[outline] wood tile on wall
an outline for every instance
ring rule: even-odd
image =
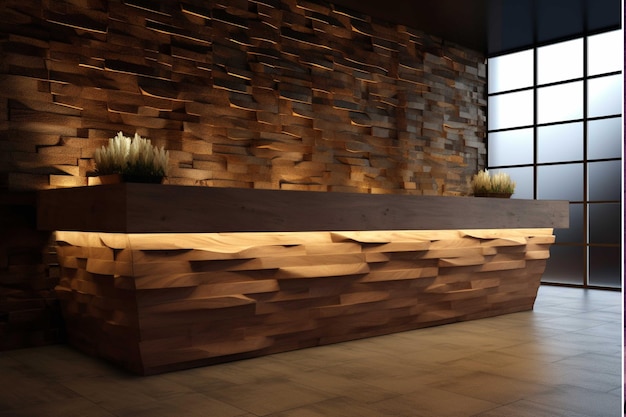
[[[85,177],[94,169],[92,153],[120,130],[131,136],[135,131],[172,151],[171,184],[425,194],[466,194],[470,176],[484,164],[485,65],[483,55],[403,26],[392,25],[327,3],[295,1],[247,1],[223,3],[182,0],[166,4],[113,0],[98,2],[8,0],[0,18],[6,31],[0,43],[3,59],[0,69],[2,122],[0,132],[3,177],[7,187],[21,189],[87,185]]]

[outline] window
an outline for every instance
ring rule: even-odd
[[[570,201],[570,229],[555,230],[557,238],[544,277],[545,282],[592,287],[621,288],[622,169],[623,31],[617,30],[538,47],[515,53],[488,58],[488,103],[487,168],[507,172],[518,185],[512,198],[539,199],[562,199]]]

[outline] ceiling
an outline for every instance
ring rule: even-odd
[[[578,36],[603,30],[620,27],[622,13],[621,0],[330,0],[331,2],[366,14],[380,19],[409,26],[490,55],[494,55],[521,49],[535,45]]]

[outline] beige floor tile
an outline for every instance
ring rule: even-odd
[[[622,378],[621,374],[597,372],[591,369],[573,369],[568,367],[564,375],[562,383],[571,385],[578,387],[601,392],[611,393],[621,388],[622,384]]]
[[[361,403],[348,398],[338,397],[300,407],[269,415],[266,417],[356,417],[382,417],[379,411],[370,409],[367,404]]]
[[[372,383],[372,380],[367,379],[363,380],[357,380],[341,376],[332,375],[326,372],[309,371],[290,375],[289,381],[321,391],[335,397],[342,397],[362,403],[369,403],[383,400],[399,395],[393,386],[385,386],[381,388]],[[403,387],[407,386],[403,378],[397,376],[397,379]]]
[[[469,370],[491,370],[500,368],[518,363],[524,363],[528,361],[524,358],[498,350],[496,351],[482,351],[458,360],[450,361],[447,365],[451,367],[468,369]]]
[[[560,385],[549,390],[526,398],[529,401],[591,417],[614,417],[622,415],[623,411],[623,404],[620,397],[615,395],[610,394],[568,385]]]
[[[589,417],[589,416],[568,410],[559,409],[545,405],[533,403],[525,400],[521,400],[513,403],[498,407],[488,411],[474,415],[473,417]]]
[[[46,378],[38,378],[31,376],[22,376],[15,372],[4,372],[0,378],[0,410],[16,409],[25,405],[37,405],[42,404],[57,403],[79,398],[80,394],[57,383]]]
[[[84,398],[73,398],[55,402],[41,403],[26,403],[15,409],[0,411],[0,417],[117,417],[116,415],[104,409]]]
[[[499,404],[505,404],[523,399],[529,396],[549,390],[549,386],[525,381],[509,377],[505,377],[482,371],[477,371],[460,378],[433,385],[438,389],[452,392],[469,397],[475,398]]]
[[[595,417],[622,415],[622,394],[625,389],[621,382],[623,349],[622,294],[615,292],[541,286],[535,310],[468,322],[458,323],[205,367],[146,377],[132,375],[99,359],[92,358],[64,345],[0,352],[0,417],[143,417],[209,416],[214,417],[346,417],[395,416],[426,417]]]
[[[405,394],[397,397],[372,404],[369,407],[379,412],[381,416],[409,417],[468,417],[480,412],[487,411],[497,406],[499,404],[439,389],[425,387],[409,394]]]
[[[254,414],[261,416],[287,410],[322,401],[335,396],[314,389],[294,383],[288,380],[264,381],[260,383],[247,384],[212,392],[208,395],[223,402],[240,408]]]
[[[169,398],[165,400],[149,402],[119,410],[115,413],[117,417],[203,417],[209,416],[222,417],[240,417],[250,414],[244,410],[208,397],[204,395],[195,393],[196,394],[185,394]]]

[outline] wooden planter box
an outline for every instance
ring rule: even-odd
[[[568,202],[554,202],[448,197],[419,197],[197,188],[139,184],[114,185],[42,191],[39,200],[40,228],[58,231],[56,235],[62,278],[57,290],[62,303],[71,343],[81,349],[106,358],[140,374],[150,374],[424,327],[532,309],[553,240],[552,227],[568,227]],[[481,215],[447,218],[456,211]],[[485,228],[487,217],[497,228]]]

